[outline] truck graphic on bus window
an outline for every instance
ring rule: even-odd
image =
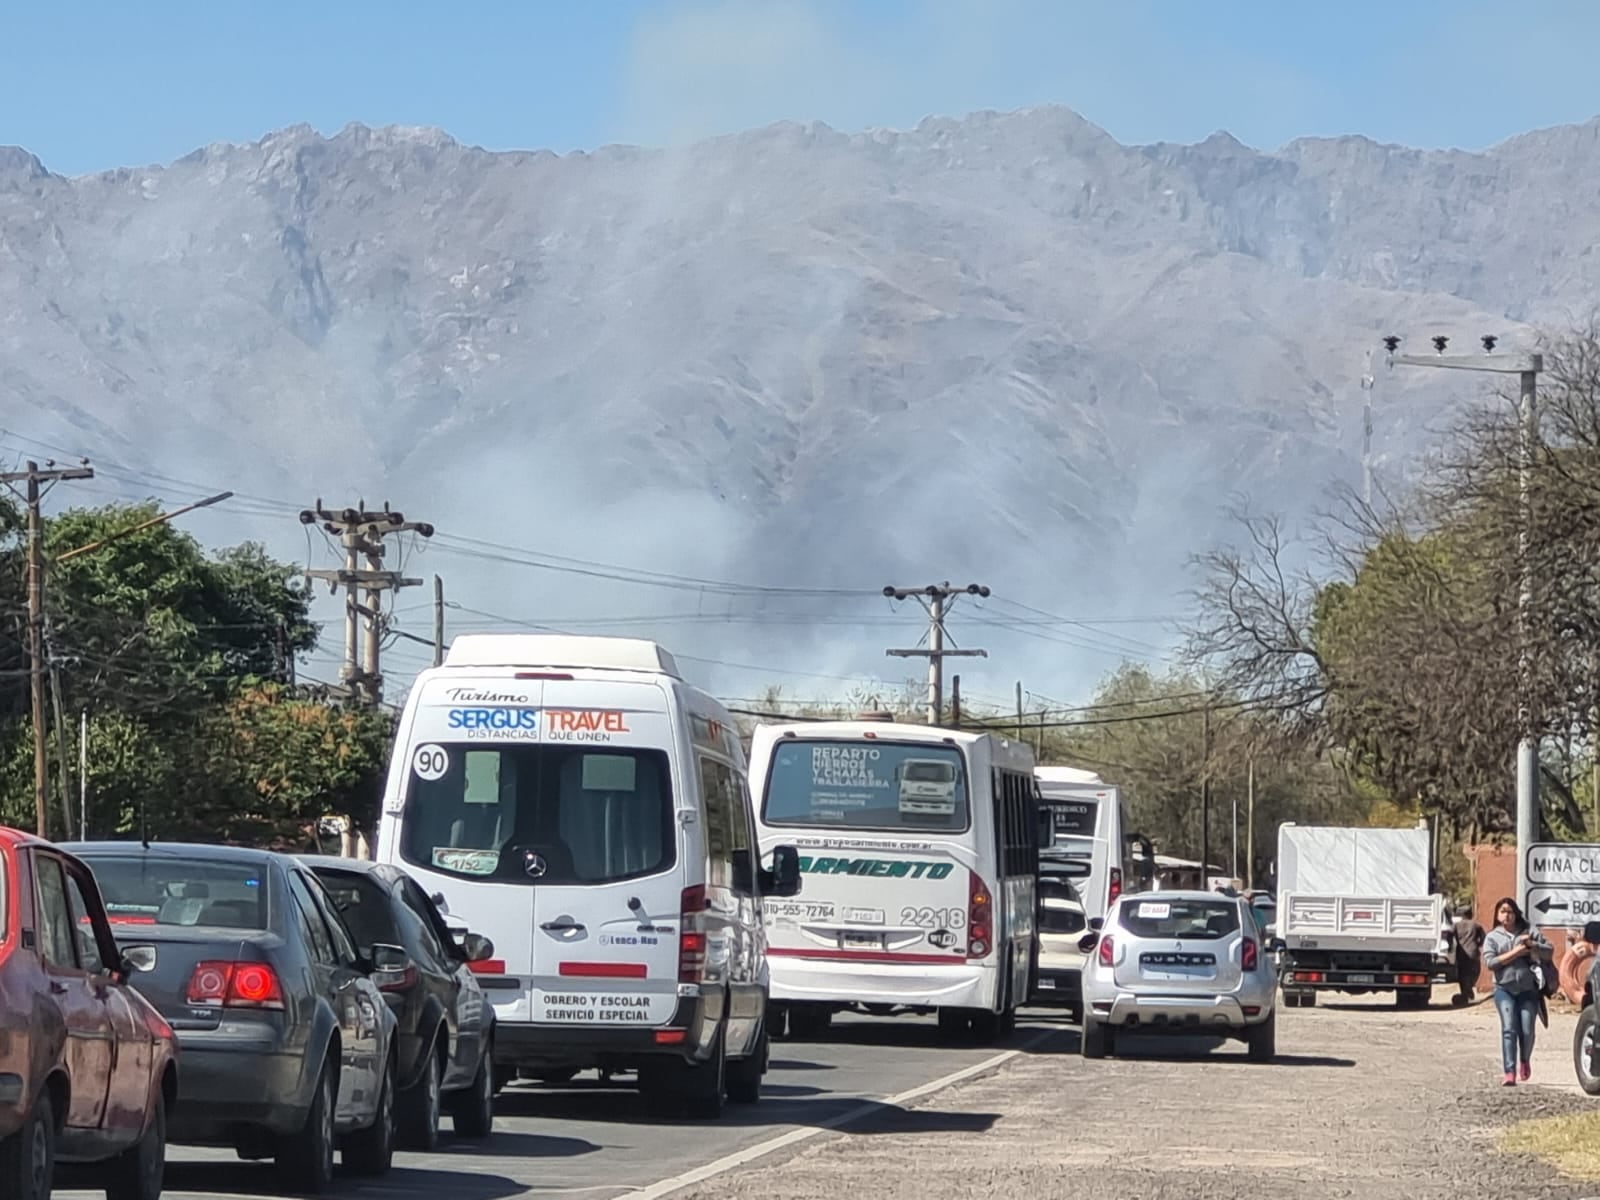
[[[957,779],[957,763],[949,759],[907,758],[900,763],[897,770],[899,812],[905,815],[949,817],[955,814],[955,791]]]

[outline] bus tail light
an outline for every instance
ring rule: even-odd
[[[986,958],[992,949],[993,937],[993,906],[991,894],[978,874],[969,870],[968,948],[966,957],[970,960]]]
[[[1122,872],[1120,868],[1113,867],[1109,869],[1108,905],[1115,903],[1122,893],[1123,887]]]
[[[702,884],[683,889],[681,903],[678,979],[680,983],[698,984],[703,980],[706,962],[706,936],[703,915],[707,905],[706,889]]]

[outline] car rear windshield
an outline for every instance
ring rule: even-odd
[[[388,891],[379,881],[365,872],[349,871],[317,865],[312,868],[349,928],[359,948],[367,952],[375,944],[399,944],[399,937]]]
[[[1122,903],[1119,916],[1120,925],[1130,933],[1141,938],[1197,940],[1218,939],[1240,930],[1239,903],[1230,899],[1146,899],[1142,898]]]
[[[84,855],[98,882],[111,924],[130,924],[215,927],[245,930],[267,929],[264,865],[152,854],[138,857],[109,857]]]
[[[404,860],[427,869],[461,877],[531,885],[606,883],[664,871],[675,862],[676,846],[668,757],[663,750],[628,748],[591,749],[577,746],[446,744],[429,746],[431,759],[412,770],[400,848]]]
[[[763,798],[763,820],[770,825],[859,830],[965,831],[969,824],[969,803],[964,761],[959,750],[936,744],[851,740],[785,740],[775,745]]]

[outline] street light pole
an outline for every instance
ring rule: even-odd
[[[1517,844],[1516,898],[1525,912],[1527,908],[1527,848],[1539,838],[1539,751],[1532,711],[1531,611],[1534,591],[1532,560],[1532,478],[1538,442],[1537,383],[1543,367],[1542,355],[1496,356],[1493,352],[1497,339],[1491,335],[1481,338],[1484,354],[1445,356],[1448,337],[1433,337],[1436,356],[1396,354],[1400,339],[1392,335],[1384,339],[1391,370],[1395,365],[1452,369],[1519,376],[1519,410],[1518,473],[1520,520],[1518,540],[1520,563],[1517,634],[1519,667],[1518,742],[1516,761],[1517,796],[1515,822]]]

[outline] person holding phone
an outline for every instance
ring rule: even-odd
[[[1495,925],[1483,942],[1483,958],[1493,977],[1493,998],[1501,1021],[1503,1086],[1514,1086],[1518,1080],[1527,1081],[1531,1075],[1531,1057],[1534,1045],[1535,1024],[1542,996],[1539,979],[1533,968],[1535,963],[1550,963],[1554,949],[1544,937],[1530,927],[1516,902],[1505,896],[1494,905]]]

